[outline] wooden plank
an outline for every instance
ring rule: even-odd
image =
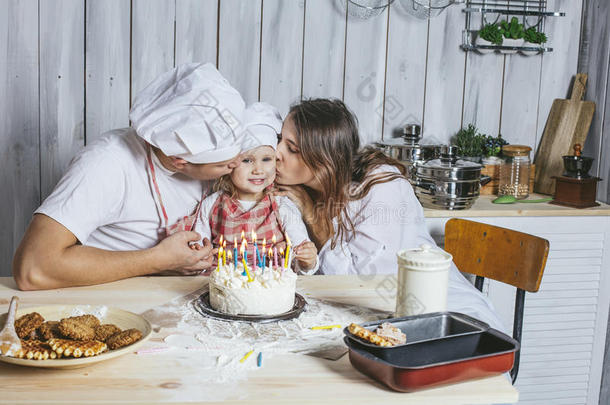
[[[502,110],[502,97],[505,56],[499,53],[481,54],[477,52],[465,52],[466,61],[463,112],[463,126],[470,124],[476,125],[482,133],[497,136],[500,131],[500,122]],[[480,13],[472,14],[471,20],[472,28],[477,28],[482,24]],[[509,138],[509,142],[513,143]]]
[[[95,1],[86,2],[86,124],[85,141],[87,145],[105,131],[128,126],[130,121],[128,117],[130,102],[130,3],[120,0],[108,0],[103,2]]]
[[[383,104],[386,61],[387,25],[388,9],[386,7],[380,14],[374,17],[364,20],[354,16],[348,12],[345,66],[345,75],[344,100],[346,104],[355,114],[358,119],[361,145],[363,146],[380,139],[382,135]],[[348,3],[348,8],[355,7],[352,3]]]
[[[3,169],[0,173],[0,187],[3,191],[0,200],[0,226],[4,231],[0,251],[0,276],[11,276],[11,264],[14,251],[18,245],[35,209],[40,203],[39,125],[38,22],[38,2],[34,0],[11,0],[2,2],[0,17],[0,53],[3,57],[0,67],[0,141]]]
[[[542,61],[542,55],[525,56],[518,53],[506,56],[501,122],[500,132],[509,143],[525,145],[532,147],[531,159],[535,154],[537,146],[537,123]],[[528,22],[535,23],[538,18],[528,18]]]
[[[40,139],[41,151],[40,158],[41,198],[47,198],[63,174],[73,156],[84,146],[84,116],[85,106],[84,67],[84,0],[68,0],[66,1],[44,1],[40,3],[40,45]]]
[[[158,76],[174,67],[174,34],[175,0],[132,0],[131,54],[132,61],[131,72],[131,101],[133,101],[139,92]]]
[[[214,63],[217,67],[218,31],[218,0],[176,0],[176,6],[175,59],[175,65],[178,65],[189,62],[209,62]]]
[[[260,56],[261,32],[261,0],[242,1],[236,0],[224,0],[220,1],[219,52],[218,69],[231,85],[237,89],[248,104],[259,100]]]
[[[594,117],[589,136],[584,149],[585,155],[595,158],[591,173],[603,178],[608,179],[608,168],[605,161],[610,157],[610,143],[602,134],[608,134],[608,127],[610,120],[608,110],[610,99],[610,93],[608,89],[610,66],[610,31],[607,22],[610,17],[610,4],[606,1],[597,0],[584,2],[583,34],[579,58],[579,70],[589,74],[589,85],[586,99],[595,101],[597,105],[597,112]],[[601,201],[609,201],[607,181],[598,183],[597,198]],[[610,388],[606,388],[606,398],[610,399]],[[610,377],[607,383],[610,387]]]
[[[390,11],[386,81],[385,90],[383,138],[388,139],[400,134],[403,126],[408,123],[422,124],[425,86],[426,54],[426,40],[428,33],[428,21],[418,19],[407,13],[396,3],[391,6]]]
[[[303,31],[305,7],[305,3],[301,1],[268,0],[263,3],[263,12],[261,58],[260,100],[271,104],[278,108],[282,116],[286,115],[291,105],[301,99],[303,48]]]
[[[450,139],[462,126],[462,115],[464,80],[465,52],[461,50],[460,46],[462,42],[462,31],[464,27],[464,15],[462,11],[463,5],[455,5],[448,8],[438,16],[430,20],[425,100],[423,127],[424,136],[433,136],[443,143],[448,143]]]
[[[348,0],[327,1],[329,0],[307,0],[305,10],[305,34],[303,48],[303,65],[302,98],[313,98],[318,97],[343,99],[344,69],[346,22],[346,12],[345,5]],[[344,5],[342,8],[338,2],[342,1]]]

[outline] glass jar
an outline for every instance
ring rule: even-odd
[[[504,156],[504,162],[500,165],[498,196],[511,195],[518,199],[524,199],[528,197],[529,193],[530,161],[529,152],[531,151],[531,147],[524,145],[506,145],[502,147],[502,152]]]

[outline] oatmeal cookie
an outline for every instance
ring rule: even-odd
[[[105,342],[112,336],[122,331],[120,328],[113,324],[103,324],[95,328],[95,339],[100,341]]]
[[[77,340],[92,340],[95,336],[94,329],[79,321],[73,318],[63,318],[59,323],[58,328],[63,336]]]
[[[33,312],[22,316],[17,319],[14,324],[16,332],[21,339],[31,336],[32,332],[35,332],[38,327],[44,323],[44,319],[38,312]]]
[[[129,329],[114,335],[109,338],[106,342],[109,348],[114,350],[134,343],[142,338],[142,333],[137,329]]]
[[[49,339],[61,337],[61,334],[58,327],[60,322],[56,321],[45,321],[38,329],[38,333],[40,337],[44,340],[49,340]]]

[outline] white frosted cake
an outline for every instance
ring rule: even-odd
[[[209,291],[210,307],[220,312],[235,315],[239,314],[246,315],[275,315],[284,313],[292,309],[295,302],[296,281],[297,277],[293,270],[287,269],[266,267],[263,271],[259,266],[254,273],[250,267],[252,281],[249,280],[247,275],[243,275],[244,269],[242,264],[238,263],[237,270],[232,263],[226,265],[214,270],[210,276]]]

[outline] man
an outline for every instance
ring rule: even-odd
[[[132,127],[110,131],[89,145],[75,157],[67,171],[52,193],[37,210],[14,256],[13,274],[19,288],[23,290],[46,289],[103,283],[135,276],[159,274],[166,275],[193,275],[210,266],[214,252],[207,238],[197,250],[188,246],[201,238],[192,228],[201,201],[209,189],[212,180],[229,173],[238,164],[237,157],[240,151],[241,122],[245,107],[244,101],[212,65],[195,63],[180,66],[160,76],[139,94],[130,113]]]

